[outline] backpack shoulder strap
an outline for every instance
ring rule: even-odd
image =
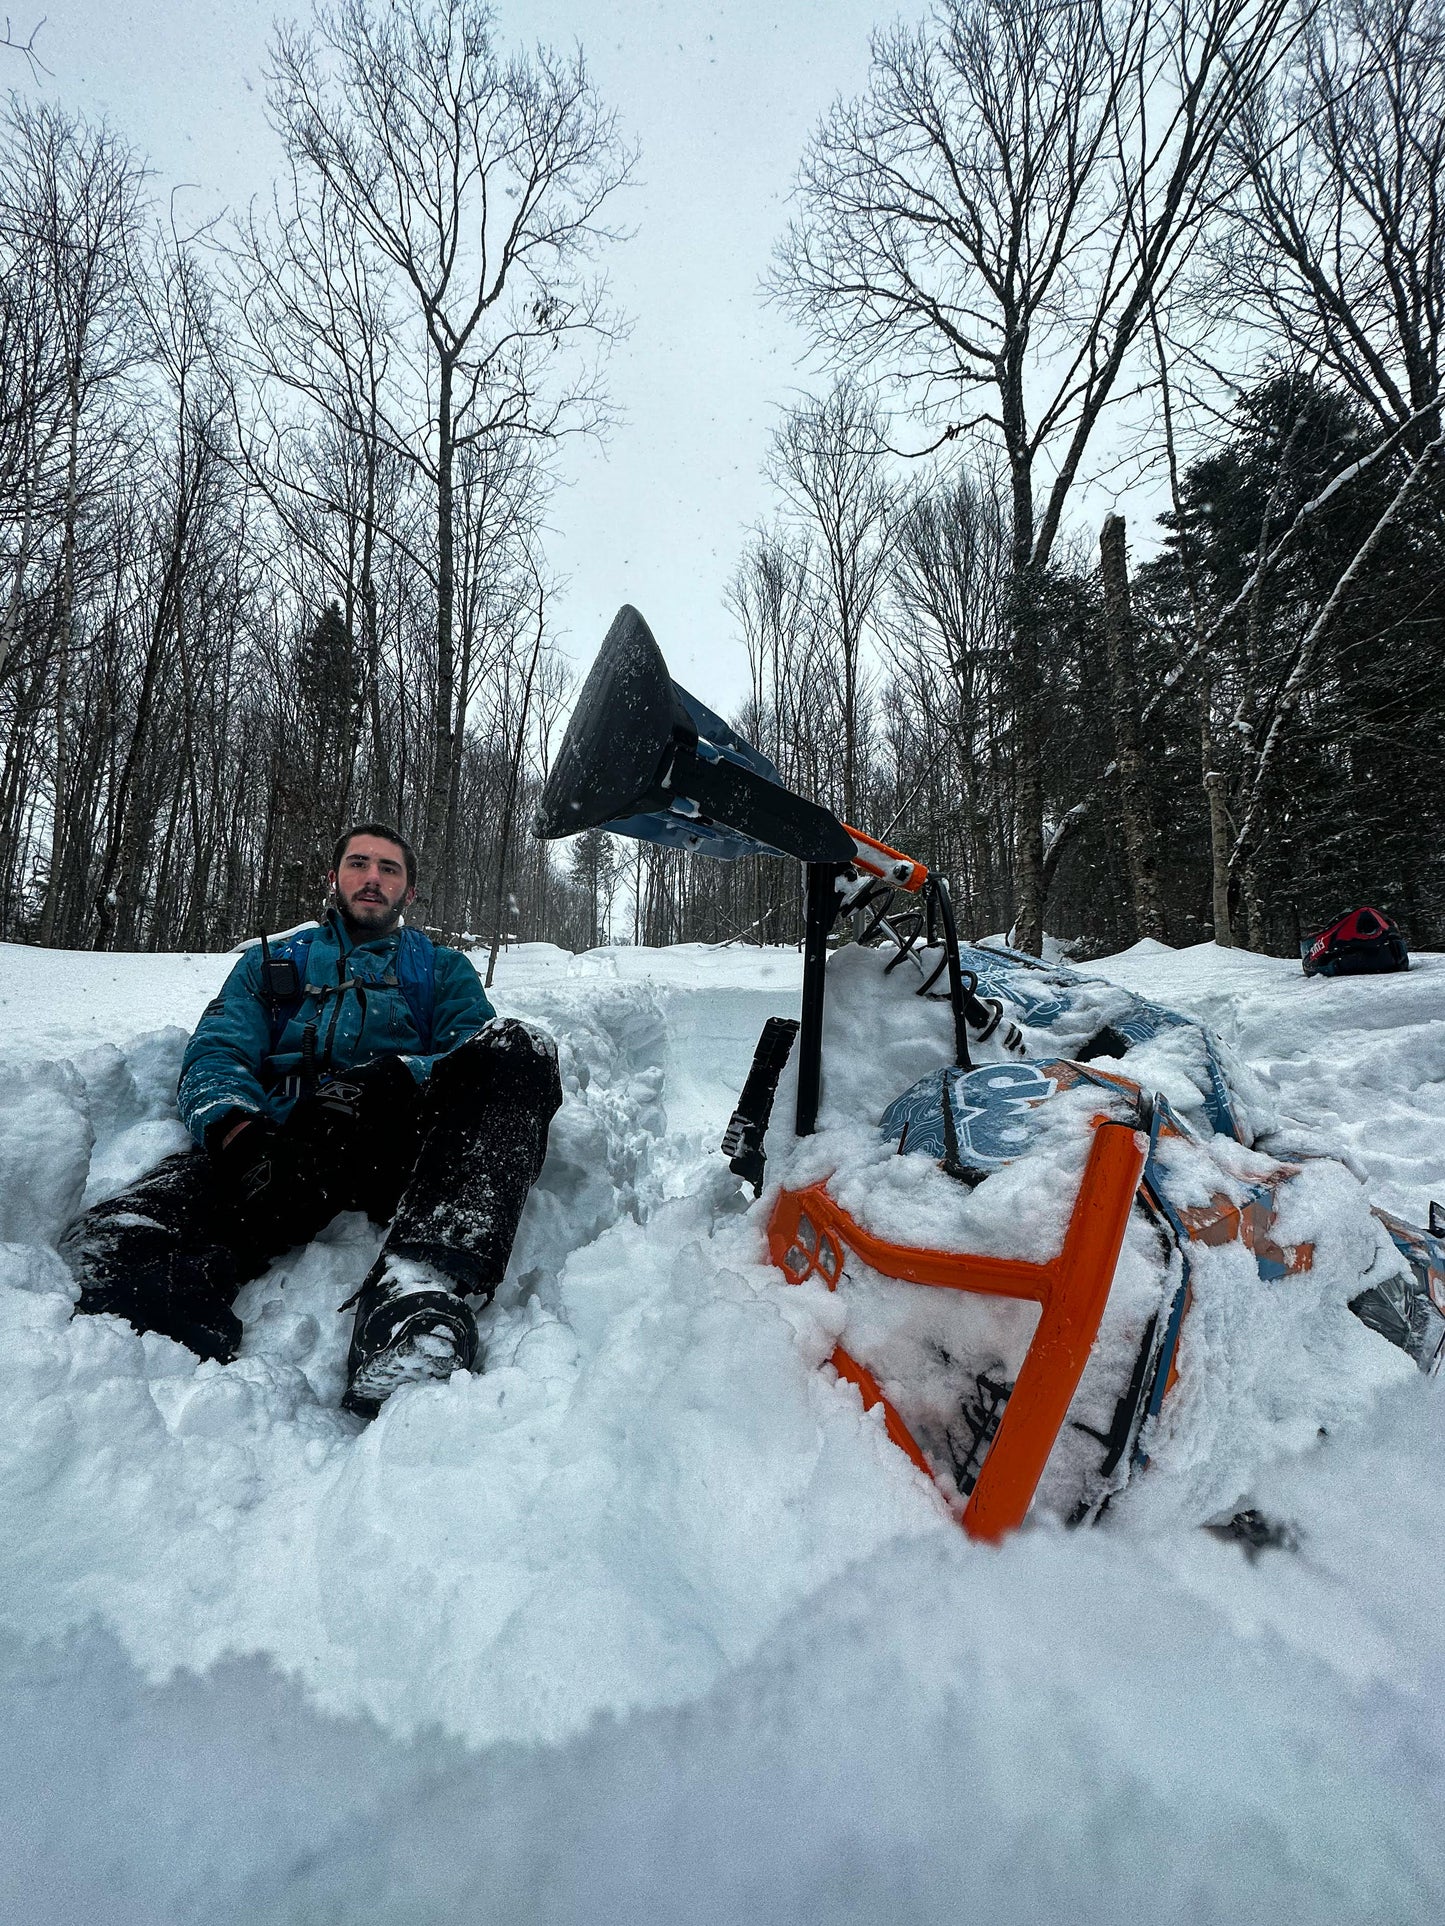
[[[289,957],[296,962],[298,970],[303,974],[317,928],[313,926],[301,930],[277,942],[273,947],[273,953],[279,956]]]
[[[405,924],[401,931],[397,954],[397,980],[407,1002],[425,1050],[431,1050],[435,997],[436,947],[424,932]]]
[[[271,1002],[271,1050],[275,1050],[287,1025],[300,1009],[304,1000],[304,988],[310,951],[316,929],[303,929],[272,947],[272,957],[278,959],[288,959],[295,964],[298,981],[303,993],[292,999]]]

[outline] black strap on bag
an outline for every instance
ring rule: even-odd
[[[268,1010],[271,1037],[270,1047],[273,1052],[290,1018],[300,1008],[304,998],[302,970],[309,955],[309,939],[300,948],[300,964],[297,959],[295,939],[291,941],[285,954],[273,957],[268,936],[264,928],[258,931],[262,954],[259,993]],[[316,1082],[316,1027],[314,1023],[306,1025],[302,1045],[302,1067],[291,1094],[298,1095],[311,1090]]]

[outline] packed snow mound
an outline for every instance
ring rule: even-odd
[[[1202,944],[1169,956],[1141,955],[1140,946],[1088,967],[1143,995],[1186,1008],[1219,1035],[1235,1062],[1247,1063],[1263,1082],[1273,1113],[1271,1143],[1344,1159],[1366,1179],[1375,1202],[1410,1221],[1423,1223],[1442,1188],[1441,1147],[1445,1140],[1445,955],[1415,954],[1408,971],[1369,979],[1304,977],[1298,962]]]
[[[565,1746],[464,1748],[430,1733],[404,1746],[370,1720],[324,1718],[297,1684],[254,1657],[149,1686],[106,1634],[39,1649],[0,1638],[0,1747],[25,1769],[15,1794],[21,1852],[0,1862],[0,1916],[151,1926],[159,1919],[284,1926],[369,1919],[463,1926],[482,1920],[735,1922],[1022,1921],[1306,1922],[1427,1922],[1439,1916],[1439,1730],[1425,1715],[1443,1680],[1416,1618],[1424,1578],[1445,1556],[1435,1465],[1445,1450],[1445,1404],[1410,1389],[1387,1399],[1367,1437],[1333,1440],[1260,1490],[1261,1502],[1312,1525],[1306,1548],[1253,1563],[1207,1535],[1027,1534],[996,1555],[950,1531],[883,1545],[819,1588],[747,1659],[688,1704],[600,1722]]]
[[[1445,1902],[1443,1666],[1430,1632],[1441,1557],[1442,1392],[1345,1308],[1364,1268],[1387,1261],[1361,1176],[1416,1200],[1445,1188],[1440,1020],[1445,958],[1419,958],[1409,977],[1306,984],[1270,959],[1148,951],[1092,966],[1101,1013],[1133,989],[1214,1023],[1263,1147],[1345,1124],[1356,1166],[1310,1165],[1284,1203],[1317,1242],[1315,1269],[1268,1292],[1236,1248],[1201,1263],[1180,1380],[1149,1467],[1092,1533],[1037,1520],[996,1552],[965,1540],[944,1503],[823,1364],[842,1335],[920,1353],[932,1335],[902,1294],[786,1286],[764,1257],[767,1206],[740,1192],[715,1147],[765,1015],[796,1011],[797,957],[737,950],[559,952],[531,945],[500,960],[496,1003],[558,1035],[565,1097],[504,1289],[483,1321],[486,1372],[400,1392],[368,1429],[338,1411],[348,1319],[336,1312],[370,1263],[379,1232],[348,1216],[242,1293],[243,1355],[221,1368],[108,1318],[71,1319],[73,1289],[53,1247],[68,1218],[177,1147],[173,1081],[185,1036],[231,959],[0,956],[10,1042],[0,1141],[7,1172],[0,1267],[0,1801],[22,1846],[0,1870],[0,1912],[31,1920],[956,1919],[961,1900],[997,1919],[1434,1920]],[[948,1015],[867,954],[834,959],[821,1135],[792,1143],[780,1091],[768,1178],[796,1183],[846,1165],[852,1205],[898,1232],[1042,1253],[1060,1239],[1078,1172],[1064,1131],[1031,1189],[1002,1169],[967,1197],[926,1159],[897,1157],[876,1133],[886,1102],[948,1055]],[[1247,1557],[1198,1525],[1246,1503],[1287,1524],[1299,1549]],[[1188,1029],[1129,1052],[1184,1103],[1201,1085]],[[1149,1253],[1131,1240],[1121,1266],[1120,1331],[1136,1316]],[[1381,1046],[1410,1072],[1391,1092],[1366,1073]]]
[[[1157,939],[1145,937],[1140,939],[1127,951],[1122,954],[1134,959],[1175,955],[1174,947]]]

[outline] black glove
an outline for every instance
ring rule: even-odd
[[[418,1095],[417,1081],[398,1055],[386,1055],[354,1069],[327,1078],[318,1085],[314,1099],[318,1121],[330,1129],[351,1131],[360,1123],[383,1119],[397,1106],[414,1106]]]
[[[224,1186],[238,1204],[248,1209],[259,1203],[273,1187],[277,1167],[276,1150],[278,1132],[270,1120],[255,1113],[233,1111],[211,1126],[206,1133],[206,1148]]]

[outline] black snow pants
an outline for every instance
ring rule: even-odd
[[[91,1208],[67,1234],[61,1250],[81,1287],[79,1313],[115,1313],[142,1330],[160,1330],[208,1356],[234,1357],[241,1329],[229,1307],[238,1290],[285,1250],[310,1240],[341,1210],[363,1210],[376,1222],[389,1222],[386,1250],[425,1261],[450,1278],[459,1293],[490,1298],[504,1274],[527,1195],[543,1166],[549,1125],[562,1097],[555,1047],[548,1038],[515,1020],[499,1020],[436,1062],[425,1086],[399,1083],[380,1115],[374,1106],[341,1129],[318,1101],[302,1099],[280,1128],[273,1150],[277,1178],[249,1208],[237,1201],[202,1150],[175,1155],[121,1194]]]

